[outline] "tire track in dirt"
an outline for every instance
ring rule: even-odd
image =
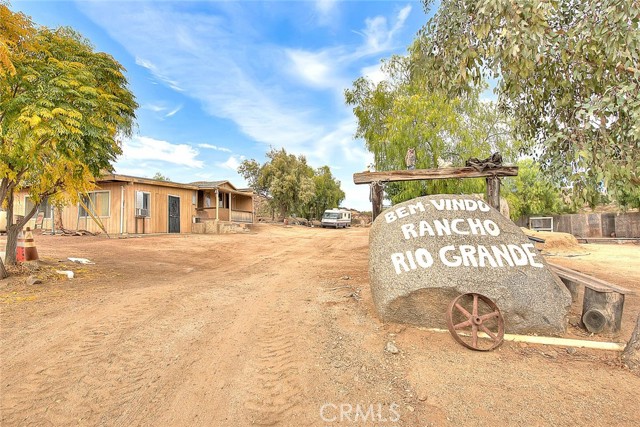
[[[179,366],[191,363],[184,348],[192,342],[210,317],[212,309],[206,307],[206,302],[215,298],[220,303],[216,306],[218,327],[224,321],[223,310],[234,303],[244,291],[236,289],[231,296],[218,289],[191,294],[179,290],[166,294],[162,298],[145,295],[115,304],[121,309],[106,315],[94,306],[97,321],[83,325],[72,325],[56,338],[53,346],[45,346],[35,360],[15,360],[10,366],[3,366],[3,395],[11,395],[11,406],[2,398],[2,425],[62,425],[71,412],[79,423],[91,425],[104,424],[126,426],[134,424],[141,419],[141,412],[180,372]],[[12,375],[12,366],[22,366],[15,372],[24,372],[26,365],[27,375]],[[193,307],[186,317],[183,306]],[[25,357],[34,356],[30,351]]]
[[[117,264],[105,258],[104,265],[131,273],[118,274],[118,284],[111,289],[79,296],[69,292],[69,302],[59,301],[39,310],[48,312],[33,323],[13,309],[12,317],[20,320],[19,326],[35,325],[22,333],[19,327],[8,334],[3,333],[3,343],[11,342],[17,345],[1,349],[3,368],[0,425],[151,425],[158,421],[168,421],[157,425],[272,425],[309,424],[317,409],[305,399],[304,377],[310,369],[304,302],[309,299],[308,287],[318,275],[326,273],[313,262],[334,246],[319,230],[293,246],[286,236],[290,230],[284,229],[273,236],[255,243],[250,252],[229,237],[216,238],[217,250],[202,250],[206,258],[188,259],[188,271],[180,258],[180,246],[139,263],[120,255]],[[96,254],[104,249],[96,245]],[[39,330],[46,330],[46,338]]]
[[[244,405],[251,423],[259,425],[274,425],[288,418],[288,414],[302,401],[302,389],[299,378],[299,368],[300,362],[299,353],[296,348],[295,335],[289,319],[281,314],[276,317],[266,316],[261,321],[262,325],[257,329],[256,343],[257,355],[248,365],[249,376],[253,378],[253,386],[249,391],[249,395],[246,399]]]

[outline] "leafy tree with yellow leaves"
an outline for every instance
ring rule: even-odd
[[[35,213],[35,208],[17,223],[13,223],[13,194],[20,189],[27,189],[36,206],[47,197],[61,202],[65,196],[74,201],[79,195],[91,189],[102,172],[111,169],[111,163],[122,152],[118,137],[130,134],[134,123],[137,104],[128,86],[123,67],[110,55],[95,51],[87,40],[70,28],[50,29],[36,26],[24,14],[11,12],[6,2],[1,2],[0,10],[0,203],[7,211],[7,238],[6,263],[15,263],[16,238],[19,231]]]

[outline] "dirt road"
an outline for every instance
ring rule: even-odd
[[[455,344],[450,336],[377,321],[372,303],[367,278],[368,229],[331,230],[259,225],[250,234],[161,236],[110,240],[100,237],[36,237],[39,251],[48,268],[76,270],[73,281],[52,276],[39,285],[25,286],[23,277],[0,282],[0,425],[7,426],[107,425],[112,426],[238,426],[261,425],[303,426],[360,425],[434,426],[499,425],[640,425],[637,403],[640,378],[621,368],[616,353],[508,344],[489,354],[472,353]],[[73,256],[91,259],[97,264],[82,266],[57,262]],[[396,355],[384,350],[389,341],[400,350]],[[624,284],[640,289],[640,276]],[[630,256],[640,255],[640,246],[631,246]],[[628,304],[638,308],[637,299]]]

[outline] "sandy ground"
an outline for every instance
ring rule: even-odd
[[[508,343],[491,353],[475,353],[457,345],[450,336],[393,324],[382,324],[375,315],[368,284],[368,229],[331,230],[259,225],[250,234],[157,236],[123,239],[35,236],[39,252],[45,263],[43,284],[27,286],[21,276],[0,282],[0,425],[5,426],[65,426],[69,425],[146,426],[239,426],[262,425],[303,426],[361,425],[436,426],[508,426],[640,425],[640,414],[637,409],[640,378],[621,367],[617,353]],[[556,254],[555,261],[640,291],[640,245],[586,246],[579,256]],[[636,296],[627,299],[622,334],[598,338],[626,342],[640,305]],[[70,280],[45,273],[53,268],[75,270],[77,278]],[[84,266],[59,261],[74,256],[92,259],[97,264]],[[396,355],[384,350],[389,341],[400,350]],[[571,326],[569,336],[589,336]]]

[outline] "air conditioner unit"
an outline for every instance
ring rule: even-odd
[[[136,216],[139,217],[148,217],[149,215],[149,211],[148,209],[136,208]]]

